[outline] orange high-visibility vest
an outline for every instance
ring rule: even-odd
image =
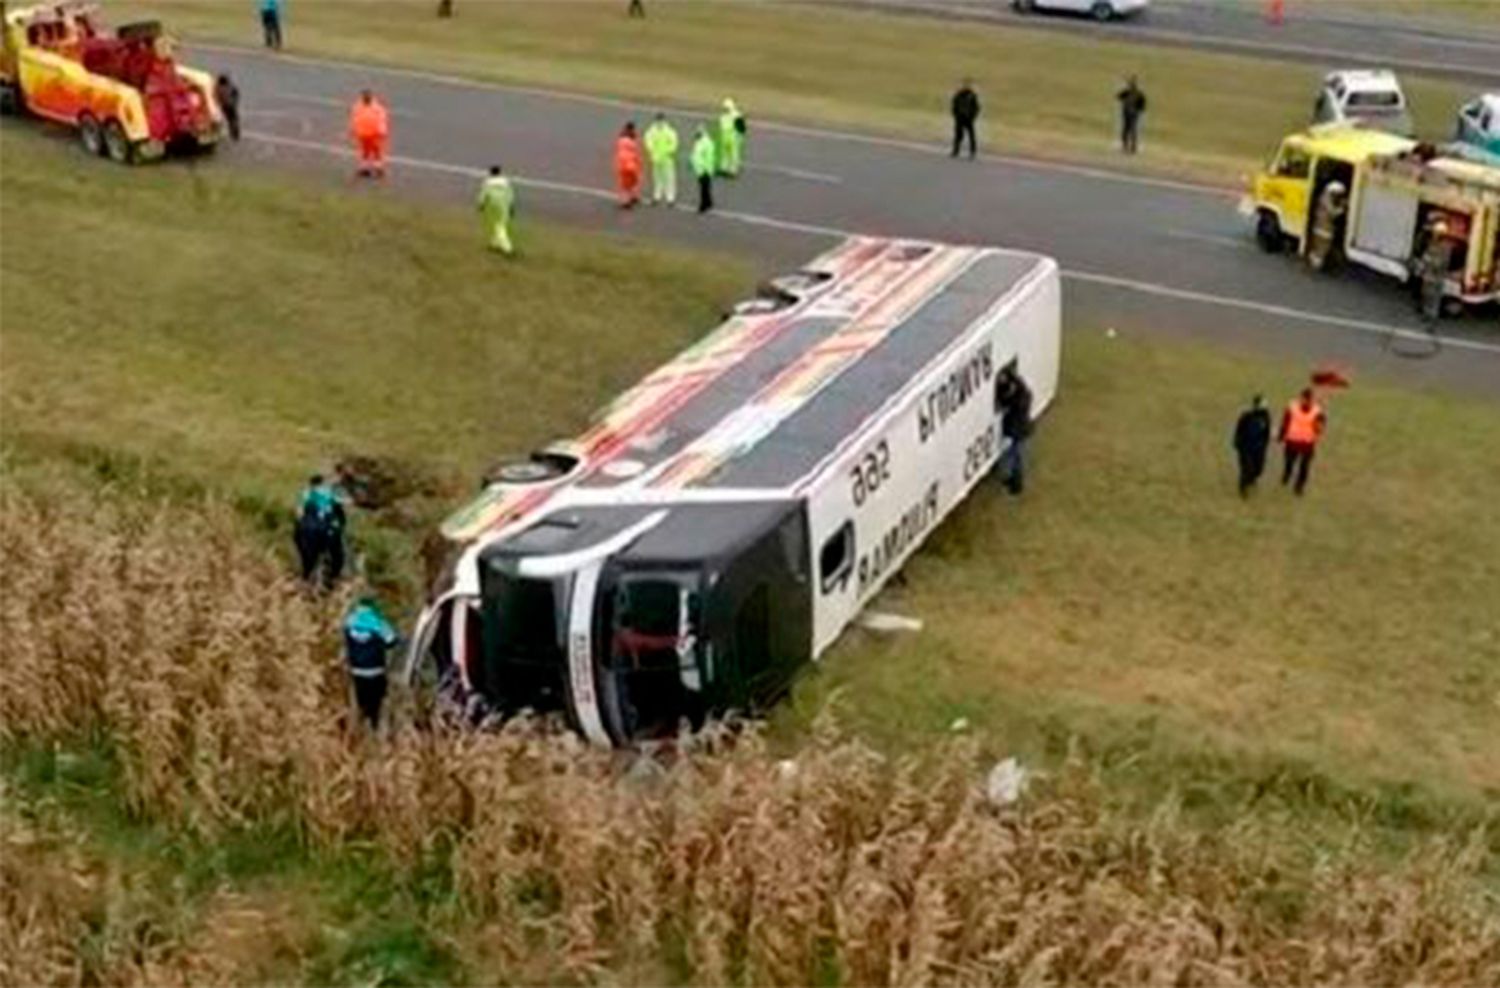
[[[351,131],[355,137],[365,139],[384,138],[388,132],[388,121],[386,109],[377,101],[366,103],[361,101],[355,103],[351,113]]]
[[[1285,433],[1285,440],[1290,443],[1305,444],[1310,445],[1316,443],[1319,437],[1318,423],[1323,414],[1322,407],[1315,402],[1310,406],[1304,408],[1299,400],[1293,400],[1287,407],[1287,425]]]

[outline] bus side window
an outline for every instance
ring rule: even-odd
[[[841,587],[846,584],[853,567],[855,558],[855,542],[853,521],[845,522],[843,526],[823,544],[819,556],[819,569],[822,592],[826,595],[836,587]]]

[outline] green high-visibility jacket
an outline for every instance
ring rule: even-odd
[[[694,173],[698,176],[713,175],[717,165],[717,149],[714,140],[706,133],[700,133],[693,146],[691,156],[691,160]]]
[[[486,218],[492,222],[507,222],[514,206],[514,191],[509,179],[504,175],[488,177],[481,186],[477,203],[479,210],[484,213]]]
[[[647,129],[644,136],[645,147],[648,155],[654,163],[669,163],[677,154],[680,142],[678,133],[668,121],[654,121]]]

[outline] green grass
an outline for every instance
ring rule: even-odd
[[[1500,486],[1500,415],[1493,406],[1366,381],[1332,399],[1333,426],[1307,498],[1295,501],[1272,483],[1248,504],[1234,498],[1226,435],[1243,396],[1260,389],[1277,403],[1300,383],[1307,368],[1102,334],[1097,326],[1069,326],[1062,397],[1037,446],[1034,485],[1020,502],[983,489],[910,566],[910,584],[879,605],[923,618],[923,634],[886,639],[855,632],[804,685],[783,722],[796,725],[837,689],[850,721],[895,745],[941,732],[960,715],[986,730],[997,746],[1044,758],[1075,735],[1130,762],[1143,790],[1222,777],[1235,765],[1240,788],[1309,778],[1336,796],[1346,788],[1395,798],[1395,811],[1426,794],[1471,805],[1500,794],[1492,731],[1500,704],[1500,641],[1493,620],[1500,542],[1491,493]],[[68,144],[18,132],[0,147],[4,357],[0,393],[6,444],[21,458],[82,462],[98,477],[166,491],[212,489],[232,498],[278,543],[285,541],[285,506],[306,471],[347,450],[389,457],[445,481],[417,515],[356,519],[355,531],[398,589],[413,586],[414,544],[491,456],[578,431],[589,410],[708,327],[750,277],[739,263],[606,238],[524,227],[525,258],[510,265],[486,255],[466,212],[179,167],[128,171],[81,162]]]
[[[431,0],[300,0],[287,13],[289,52],[431,69],[493,81],[535,84],[698,108],[716,107],[729,94],[754,118],[816,122],[942,141],[948,139],[947,99],[960,76],[974,76],[986,104],[981,136],[989,148],[1114,162],[1126,167],[1188,174],[1231,185],[1269,153],[1283,134],[1307,123],[1320,73],[1319,67],[1035,30],[772,3],[655,2],[646,22],[627,20],[622,2],[458,2],[454,20],[437,20]],[[190,0],[133,0],[111,7],[115,17],[157,16],[186,37],[250,45],[259,42],[254,12],[236,4]],[[1150,97],[1142,156],[1126,164],[1115,154],[1115,93],[1125,76],[1138,73]],[[1467,90],[1453,83],[1407,74],[1403,77],[1423,131],[1445,137]]]

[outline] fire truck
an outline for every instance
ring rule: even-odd
[[[1455,247],[1444,293],[1451,307],[1483,305],[1500,297],[1500,169],[1446,155],[1434,147],[1375,130],[1351,126],[1317,127],[1285,137],[1268,167],[1254,177],[1250,191],[1241,204],[1241,213],[1254,224],[1256,239],[1266,252],[1306,254],[1322,193],[1331,183],[1340,182],[1348,193],[1348,208],[1335,237],[1338,249],[1346,260],[1405,282],[1415,276],[1433,222],[1439,220]]]
[[[213,78],[207,73],[178,65],[159,23],[153,21],[129,24],[108,33],[93,6],[73,3],[7,9],[0,0],[0,108],[12,113],[25,113],[75,128],[86,151],[123,163],[160,158],[169,150],[212,150],[224,132],[223,116],[215,100]]]

